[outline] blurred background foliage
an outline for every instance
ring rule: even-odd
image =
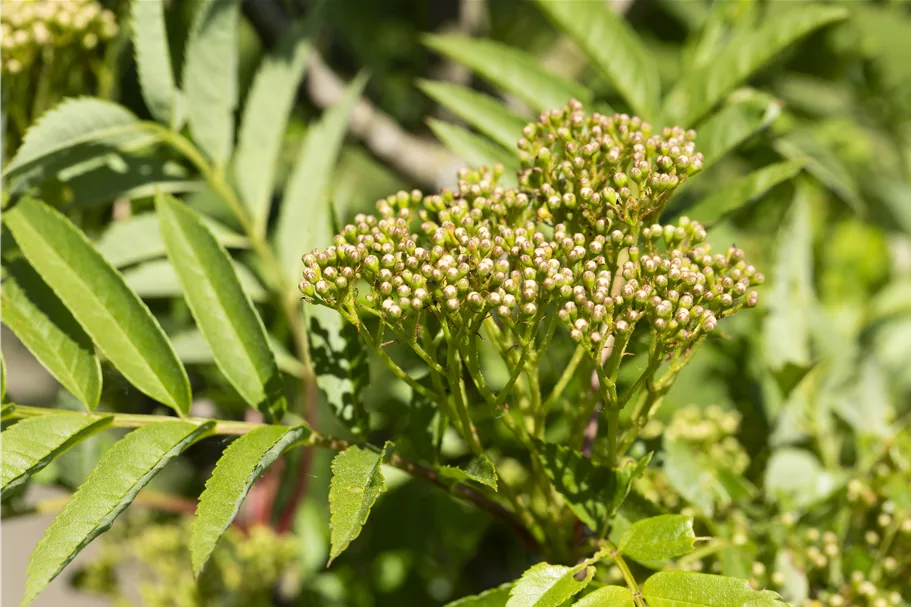
[[[815,598],[827,604],[894,604],[901,588],[911,597],[911,528],[903,529],[911,511],[911,439],[908,435],[911,383],[911,3],[901,0],[839,2],[850,17],[791,46],[728,97],[725,107],[763,117],[760,128],[685,190],[670,214],[684,214],[715,193],[734,197],[738,179],[774,162],[799,159],[805,163],[792,180],[749,188],[748,203],[716,221],[708,240],[736,243],[768,277],[758,313],[741,315],[721,326],[723,337],[711,340],[679,379],[639,447],[659,453],[639,491],[665,509],[692,512],[715,539],[683,566],[751,578],[757,586],[777,588],[794,605]],[[240,524],[198,586],[193,585],[179,516],[148,509],[106,536],[102,556],[73,579],[85,590],[152,606],[227,605],[435,605],[511,580],[533,561],[505,528],[427,484],[389,473],[390,495],[381,500],[358,542],[327,571],[329,453],[317,453],[307,498],[297,510],[292,537]],[[374,114],[390,118],[382,137],[353,124],[333,176],[330,195],[342,218],[372,210],[375,200],[399,189],[433,189],[453,183],[458,162],[436,142],[428,117],[465,127],[455,110],[422,82],[444,80],[495,97],[526,121],[536,115],[519,94],[507,94],[445,52],[441,39],[485,38],[531,54],[544,69],[593,91],[595,98],[621,112],[629,108],[577,46],[526,0],[334,0],[327,5],[315,43],[318,54],[298,95],[279,160],[279,182],[290,172],[308,125],[334,98],[326,93],[365,68],[371,76],[364,95]],[[4,156],[8,161],[30,123],[65,96],[96,95],[116,100],[146,118],[129,41],[128,1],[104,0],[97,39],[66,35],[66,22],[44,34],[15,38],[16,14],[28,1],[2,0]],[[625,15],[658,66],[663,90],[724,54],[729,42],[754,30],[794,3],[756,0],[612,0],[612,9]],[[231,227],[230,218],[186,166],[156,151],[152,157],[67,177],[45,186],[45,198],[63,206],[101,244],[119,222],[151,209],[148,193],[130,186],[133,174],[166,184]],[[239,46],[241,104],[263,57],[287,28],[313,10],[308,0],[244,0]],[[169,335],[178,334],[192,323],[186,306],[152,259],[128,254],[121,266],[130,284],[150,303]],[[415,422],[408,389],[373,363],[367,401],[376,426],[391,435]],[[179,350],[185,361],[192,361],[194,393],[204,395],[221,416],[238,415],[245,406],[189,339]],[[196,497],[220,450],[201,444],[154,481],[155,489]],[[98,435],[42,471],[39,481],[69,488],[77,486],[112,438]],[[184,40],[199,0],[166,2],[174,70],[179,74]],[[107,372],[103,400],[118,411],[150,412],[152,402]],[[138,598],[131,595],[130,559],[145,568]],[[4,343],[15,398],[16,364]],[[57,406],[74,406],[61,391]],[[334,432],[329,410],[320,415]]]

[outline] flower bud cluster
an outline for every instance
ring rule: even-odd
[[[498,184],[502,167],[460,171],[457,188],[425,197],[419,192],[400,192],[377,202],[378,215],[359,215],[336,236],[333,246],[306,254],[300,291],[311,301],[350,312],[356,300],[392,324],[418,319],[427,311],[458,326],[467,326],[491,314],[503,325],[533,324],[552,312],[567,326],[572,339],[585,346],[595,361],[613,337],[630,335],[638,323],[646,323],[666,348],[686,346],[715,329],[718,321],[743,307],[755,307],[758,295],[752,288],[763,281],[763,276],[743,259],[743,251],[734,247],[714,253],[701,224],[684,217],[667,226],[643,218],[660,210],[664,195],[701,165],[701,156],[693,150],[692,134],[672,128],[663,136],[648,136],[648,124],[623,116],[586,118],[576,101],[560,112],[543,114],[538,125],[529,125],[519,146],[526,165],[533,150],[538,159],[548,140],[549,160],[521,170],[519,188],[506,188]],[[610,167],[617,189],[602,180]],[[370,288],[360,300],[359,284]],[[576,149],[579,160],[566,159]],[[630,163],[642,165],[634,173]],[[583,141],[588,151],[577,150]]]
[[[3,0],[0,15],[0,62],[3,74],[14,74],[26,71],[49,50],[66,48],[68,52],[90,51],[100,43],[111,39],[119,32],[114,13],[104,8],[95,0]]]

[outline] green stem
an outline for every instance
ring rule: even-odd
[[[608,540],[604,540],[603,544],[608,550],[608,555],[614,562],[619,569],[637,607],[646,607],[641,591],[629,567],[616,546]]]
[[[582,361],[585,355],[586,350],[584,346],[580,345],[576,348],[570,360],[550,394],[541,406],[545,416],[549,411],[553,405],[562,395],[566,388],[574,377],[579,365]]]
[[[444,374],[447,377],[453,402],[453,407],[458,418],[462,435],[472,452],[479,456],[483,451],[476,429],[469,416],[467,401],[464,390],[464,383],[461,372],[461,366],[459,358],[459,343],[466,328],[469,323],[464,323],[459,333],[453,336],[447,320],[443,318],[440,323],[447,343],[447,362]]]

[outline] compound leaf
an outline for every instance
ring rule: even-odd
[[[448,83],[423,80],[418,85],[426,94],[482,133],[509,150],[515,149],[527,121],[511,111],[500,101],[492,97],[462,86]]]
[[[227,447],[218,462],[200,497],[190,536],[190,552],[194,574],[198,576],[211,554],[220,538],[236,516],[244,499],[255,481],[268,467],[274,463],[289,446],[311,434],[306,427],[261,426],[238,438]]]
[[[211,423],[199,425],[181,420],[146,425],[130,433],[111,448],[49,527],[31,555],[27,569],[26,588],[22,606],[30,604],[37,596],[63,569],[68,563],[96,537],[108,529],[119,514],[129,506],[143,487],[166,465],[211,428]]]
[[[359,534],[369,515],[372,507],[379,495],[386,490],[385,480],[380,468],[390,443],[386,443],[382,451],[378,453],[358,446],[352,446],[336,455],[331,464],[332,476],[329,493],[330,517],[330,542],[331,546],[329,563],[339,556]]]
[[[66,307],[30,266],[22,261],[16,261],[7,266],[8,275],[3,282],[0,297],[0,308],[3,324],[10,328],[33,355],[62,385],[84,404],[93,409],[97,406],[100,398],[102,382],[101,368],[92,341]]]
[[[434,50],[468,67],[496,86],[516,96],[535,110],[540,111],[564,106],[570,98],[574,98],[584,103],[590,102],[593,97],[592,92],[575,82],[552,73],[543,68],[537,58],[528,53],[497,42],[456,35],[433,35],[425,37],[425,44]]]
[[[26,258],[117,369],[134,385],[145,393],[182,414],[188,414],[191,398],[189,381],[185,370],[155,318],[134,292],[129,289],[120,274],[107,262],[82,233],[64,216],[37,200],[26,197],[4,212],[3,220],[12,233]]]
[[[9,493],[25,482],[33,475],[74,445],[108,426],[113,418],[91,416],[79,413],[61,413],[40,416],[21,420],[4,431],[0,443],[3,464],[0,470],[0,500],[4,499]]]
[[[280,420],[286,409],[282,379],[268,342],[265,328],[248,295],[244,292],[230,257],[194,211],[172,197],[160,193],[156,198],[161,233],[169,256],[186,295],[186,301],[200,330],[210,345],[217,365],[231,384],[248,404],[275,420]]]
[[[634,31],[620,15],[616,14],[607,2],[575,2],[563,0],[538,0],[537,5],[555,25],[570,37],[586,54],[617,90],[634,112],[644,119],[651,119],[657,114],[660,89],[659,73],[656,65]]]
[[[204,0],[198,10],[189,37],[183,74],[183,89],[186,94],[187,113],[190,130],[196,143],[207,153],[217,166],[223,167],[231,154],[234,134],[234,112],[236,108],[238,92],[237,80],[239,0]]]
[[[132,39],[141,91],[147,107],[154,118],[160,122],[176,130],[180,128],[182,121],[179,95],[172,69],[162,0],[132,0]]]
[[[663,571],[655,574],[646,580],[642,588],[642,593],[650,607],[680,607],[684,605],[695,607],[785,607],[778,594],[769,590],[757,591],[751,588],[747,580],[686,571]]]
[[[507,184],[514,183],[515,179],[511,176],[518,165],[515,155],[488,140],[461,127],[434,119],[427,119],[428,125],[439,140],[449,149],[469,164],[473,166],[502,164],[505,168],[501,182]]]
[[[617,546],[620,552],[631,557],[636,560],[645,562],[662,560],[676,557],[691,552],[696,538],[693,529],[693,520],[690,516],[675,514],[669,514],[652,517],[635,522],[624,532]]]
[[[527,570],[515,584],[511,591],[506,607],[560,607],[566,601],[586,587],[596,571],[587,561],[573,567],[562,566],[545,563],[539,563]]]

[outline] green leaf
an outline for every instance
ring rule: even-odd
[[[576,566],[570,567],[539,563],[528,569],[516,583],[511,591],[506,607],[560,607],[566,601],[586,587],[591,580],[595,572],[595,568],[586,561]]]
[[[509,150],[514,150],[528,121],[510,111],[500,100],[465,87],[447,83],[422,80],[418,85],[426,94],[482,133]]]
[[[189,36],[183,73],[183,89],[186,95],[187,114],[190,128],[194,141],[212,159],[216,166],[224,167],[231,153],[234,134],[234,116],[238,94],[237,71],[239,0],[204,0],[199,7]]]
[[[309,306],[306,314],[309,324],[309,344],[312,365],[317,384],[336,416],[358,437],[363,437],[369,429],[369,415],[366,410],[363,399],[364,388],[369,384],[369,366],[367,352],[359,338],[357,328],[342,319],[338,312],[321,306]]]
[[[645,458],[635,465],[615,469],[597,464],[578,452],[562,445],[535,441],[545,472],[557,491],[565,498],[568,506],[576,516],[594,532],[603,533],[611,519],[629,492],[632,481],[643,473],[650,458]]]
[[[81,232],[61,214],[35,199],[25,198],[3,213],[3,220],[14,236],[24,255],[116,368],[134,385],[146,394],[183,414],[188,413],[191,399],[189,382],[185,371],[157,322],[148,309],[126,285],[123,278],[98,252]]]
[[[243,291],[230,256],[206,227],[199,216],[179,201],[164,194],[155,198],[162,236],[169,256],[183,287],[187,303],[198,326],[211,347],[217,365],[228,380],[246,402],[273,420],[280,420],[286,410],[283,382],[267,339],[265,328],[248,295]]]
[[[715,503],[715,490],[717,483],[715,472],[704,465],[697,455],[685,442],[670,439],[666,435],[663,441],[664,455],[664,469],[668,484],[686,500],[699,508],[708,516],[713,515]]]
[[[190,553],[194,573],[197,577],[211,555],[219,539],[237,515],[243,501],[256,479],[270,466],[294,443],[309,435],[309,429],[301,426],[293,428],[278,426],[262,426],[238,438],[227,447],[218,462],[200,497],[190,536]]]
[[[175,130],[179,130],[182,124],[180,101],[180,93],[176,87],[172,69],[162,0],[132,0],[132,39],[141,91],[147,107],[154,118]]]
[[[713,193],[686,210],[686,215],[708,226],[714,224],[726,214],[760,198],[777,185],[794,177],[802,170],[805,164],[804,160],[793,160],[766,166],[736,180],[724,187],[718,189]]]
[[[341,452],[333,459],[331,467],[332,473],[329,495],[331,537],[331,547],[329,564],[338,557],[359,534],[369,515],[371,508],[380,494],[386,490],[385,480],[380,467],[390,444],[386,443],[382,451],[378,453],[354,445]]]
[[[0,351],[0,403],[4,400],[6,395],[7,377],[7,373],[6,369],[5,358]]]
[[[708,168],[740,146],[745,141],[760,131],[768,127],[780,114],[780,103],[773,98],[755,92],[741,99],[732,101],[698,126],[697,149],[704,155],[703,170]]]
[[[477,595],[464,597],[446,604],[445,607],[505,607],[513,584],[504,584],[495,588],[489,589]]]
[[[505,185],[514,185],[515,181],[514,173],[518,166],[517,156],[484,138],[461,127],[431,118],[426,121],[428,125],[438,139],[449,149],[469,164],[476,167],[481,165],[492,166],[498,163],[503,165],[505,169],[501,182]]]
[[[45,114],[27,131],[23,143],[3,174],[4,180],[18,189],[40,182],[52,176],[54,172],[77,161],[107,153],[114,149],[136,149],[151,143],[159,137],[150,131],[133,113],[118,104],[94,98],[78,98],[66,100]]]
[[[684,76],[673,90],[667,95],[663,113],[667,120],[686,126],[694,124],[729,93],[771,61],[788,46],[823,26],[844,19],[848,13],[844,8],[817,4],[808,4],[777,13],[765,21],[756,29],[737,36],[715,56],[715,60]]]
[[[100,398],[102,383],[101,369],[92,341],[69,311],[32,268],[22,261],[17,261],[6,266],[8,274],[2,285],[0,297],[0,308],[3,323],[13,331],[23,344],[60,384],[91,409],[97,407]]]
[[[800,567],[796,565],[794,555],[791,551],[782,549],[777,552],[775,560],[775,574],[779,574],[784,581],[781,585],[782,597],[791,604],[802,605],[809,597],[809,585],[806,572]]]
[[[769,502],[782,504],[783,509],[794,508],[806,508],[826,498],[837,488],[836,476],[824,469],[815,455],[810,452],[794,448],[782,448],[775,451],[769,459],[766,469],[764,481],[766,497]]]
[[[11,418],[15,410],[15,405],[10,403],[0,405],[0,420],[5,421]],[[0,361],[4,360],[3,359],[2,354],[0,354]],[[3,370],[5,367],[5,363],[3,363]],[[5,369],[4,373],[5,376]]]
[[[323,246],[324,238],[329,239],[332,235],[328,231],[331,225],[329,205],[327,200],[332,173],[344,139],[350,115],[367,82],[367,75],[361,74],[349,84],[340,100],[322,116],[320,120],[310,126],[285,190],[275,235],[279,258],[289,277],[296,285],[301,269],[301,255],[316,247]]]
[[[214,364],[215,360],[210,346],[200,332],[194,328],[171,337],[170,339],[175,351],[184,364]],[[269,334],[268,340],[279,369],[284,372],[299,378],[304,376],[305,368],[280,342]]]
[[[634,607],[632,596],[628,588],[619,586],[604,586],[587,595],[573,604],[573,607]]]
[[[638,561],[648,562],[668,559],[684,555],[693,550],[695,539],[692,517],[678,514],[669,514],[644,519],[636,522],[625,531],[618,544],[618,548],[620,552]]]
[[[456,35],[431,35],[424,38],[425,44],[434,50],[468,67],[496,86],[519,98],[535,110],[539,111],[562,107],[572,98],[588,104],[593,98],[593,93],[580,84],[547,71],[533,55],[503,44],[484,39],[477,39]]]
[[[127,286],[143,299],[162,298],[178,298],[183,297],[183,291],[176,271],[169,259],[159,259],[146,262],[125,270],[123,276]],[[250,269],[238,262],[234,262],[234,269],[245,293],[249,295],[253,302],[262,302],[268,300],[268,294],[262,285]]]
[[[286,36],[280,41],[276,50],[265,57],[256,74],[244,108],[240,129],[238,146],[233,160],[238,191],[249,209],[257,233],[264,233],[271,203],[278,157],[290,112],[311,51],[311,32],[308,26],[291,27]]]
[[[211,428],[211,423],[198,425],[180,420],[151,424],[135,430],[114,445],[48,528],[31,555],[27,569],[26,590],[22,605],[29,605],[50,581],[54,579],[71,560],[96,537],[108,529],[119,514],[128,507],[141,489],[166,465]]]
[[[564,0],[537,0],[537,5],[551,21],[579,46],[620,94],[634,112],[644,119],[653,119],[657,113],[660,90],[659,71],[632,27],[605,2],[576,2]]]
[[[5,499],[8,494],[25,482],[33,475],[74,445],[110,425],[112,417],[96,417],[78,413],[55,413],[21,420],[3,432],[0,447],[3,465],[0,469],[0,500]]]
[[[856,184],[852,178],[849,170],[834,153],[825,147],[809,131],[795,131],[778,139],[773,146],[784,157],[790,160],[805,162],[806,171],[847,204],[856,213],[863,213],[866,207]]]
[[[112,222],[99,238],[96,243],[97,248],[112,265],[119,268],[147,260],[166,256],[166,249],[161,234],[158,216],[153,212],[135,215],[125,220]],[[200,218],[219,243],[226,248],[249,248],[249,239],[230,230],[216,221],[204,216]]]
[[[654,574],[646,580],[641,590],[650,607],[786,607],[777,593],[768,590],[758,591],[752,589],[747,580],[700,573],[681,571],[665,571]]]
[[[440,475],[461,482],[472,480],[495,490],[497,490],[497,483],[498,479],[495,466],[486,456],[482,454],[470,461],[464,470],[453,466],[441,466],[438,471]]]

